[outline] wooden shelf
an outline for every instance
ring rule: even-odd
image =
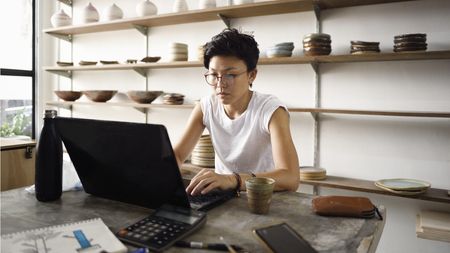
[[[261,58],[258,63],[258,65],[273,65],[296,64],[309,64],[332,63],[361,62],[390,61],[428,60],[446,60],[450,59],[450,50],[445,51],[427,51],[421,52],[387,53],[360,55],[339,55],[317,56],[284,57],[276,58]],[[55,66],[46,66],[42,68],[45,70],[57,74],[64,75],[70,77],[72,71],[93,71],[116,70],[135,70],[144,75],[145,69],[160,69],[177,68],[198,67],[202,67],[203,63],[199,61],[183,61],[178,62],[141,63],[133,64],[112,64],[102,65],[76,66],[63,67]]]
[[[320,108],[288,108],[290,112],[300,112],[319,113],[342,114],[365,115],[380,116],[415,117],[425,117],[446,118],[450,118],[450,112],[443,112],[421,111],[392,111],[358,110],[342,109]]]
[[[447,190],[442,189],[430,188],[424,193],[420,195],[414,196],[405,196],[392,193],[381,189],[375,186],[374,181],[342,177],[331,176],[327,176],[327,180],[301,180],[301,184],[306,184],[310,185],[317,186],[342,189],[363,192],[394,196],[408,198],[418,199],[430,201],[446,203],[450,203],[450,197],[447,193]],[[189,180],[199,171],[203,168],[188,163],[184,163],[181,168],[181,173],[184,179]]]
[[[148,27],[153,27],[180,24],[217,20],[221,19],[220,15],[225,18],[238,18],[289,13],[307,11],[313,10],[313,5],[311,0],[283,0],[281,1],[276,1],[262,2],[243,5],[235,5],[203,10],[193,10],[180,13],[172,13],[149,16],[145,17],[131,18],[117,20],[104,22],[99,22],[55,28],[45,29],[44,32],[53,35],[71,35],[97,32],[112,31],[137,28],[135,26]]]
[[[111,106],[128,107],[132,107],[138,109],[147,109],[158,108],[181,109],[192,109],[194,108],[194,104],[171,105],[159,104],[142,104],[130,102],[75,102],[56,101],[54,102],[47,102],[46,105],[53,106],[55,106],[65,108],[70,108],[75,105],[88,106]]]
[[[422,111],[424,112],[416,111],[384,111],[362,110],[339,109],[313,108],[287,108],[291,112],[297,112],[320,113],[341,114],[360,115],[383,116],[410,117],[423,117],[446,118],[450,118],[450,112],[440,112]],[[113,106],[130,107],[146,109],[157,108],[165,108],[178,109],[182,108],[186,109],[190,109],[194,108],[194,104],[173,105],[157,104],[141,104],[130,102],[72,102],[56,101],[54,102],[47,102],[46,105],[61,107],[66,108],[70,108],[74,105]]]
[[[432,188],[428,189],[425,193],[415,196],[408,196],[400,195],[386,191],[375,186],[374,181],[358,179],[342,177],[332,176],[327,176],[327,180],[301,180],[301,183],[310,185],[349,190],[379,194],[395,196],[409,198],[425,200],[437,202],[450,203],[450,197],[448,194],[448,190]]]
[[[224,19],[225,23],[229,23],[228,19],[280,14],[309,11],[315,10],[317,12],[324,9],[338,8],[355,6],[397,2],[410,1],[412,0],[360,0],[356,1],[352,0],[279,0],[275,1],[260,2],[242,5],[236,5],[220,7],[211,9],[193,10],[180,13],[172,13],[149,16],[145,17],[131,18],[117,20],[104,22],[99,22],[77,25],[45,29],[45,33],[59,37],[98,32],[113,31],[138,28],[140,30],[151,27],[200,22]],[[72,3],[68,0],[63,2]]]

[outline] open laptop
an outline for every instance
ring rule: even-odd
[[[195,197],[192,204],[190,204],[169,138],[166,128],[162,125],[72,118],[59,117],[55,119],[56,128],[74,165],[85,191],[92,195],[142,206],[154,209],[159,207],[163,204],[170,204],[185,207],[190,207],[196,210],[205,211],[233,197],[233,191],[214,193],[210,196]]]

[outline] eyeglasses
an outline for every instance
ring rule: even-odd
[[[221,82],[227,85],[232,85],[237,77],[245,73],[247,73],[247,71],[245,71],[237,74],[225,74],[221,76],[220,76],[217,74],[209,73],[211,74],[205,74],[205,79],[208,84],[212,86],[216,86],[220,80]]]

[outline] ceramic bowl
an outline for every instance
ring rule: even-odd
[[[163,91],[152,91],[134,90],[130,90],[132,91],[128,91],[127,94],[132,100],[138,103],[146,104],[150,104],[151,103],[158,97],[163,94]]]
[[[266,51],[267,57],[271,58],[276,57],[288,57],[292,56],[292,51],[288,50],[276,49],[270,49]]]
[[[81,92],[88,97],[91,101],[96,102],[105,102],[111,99],[117,92],[117,90],[86,90]]]
[[[61,99],[65,101],[74,101],[78,99],[82,96],[82,93],[79,91],[61,90],[55,90],[54,93]]]

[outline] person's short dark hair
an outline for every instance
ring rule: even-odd
[[[247,67],[247,71],[255,70],[259,57],[259,52],[258,45],[253,36],[239,32],[237,29],[231,28],[227,28],[220,33],[212,37],[211,41],[207,42],[204,46],[204,64],[205,68],[209,69],[210,60],[215,56],[234,56],[244,61]]]

